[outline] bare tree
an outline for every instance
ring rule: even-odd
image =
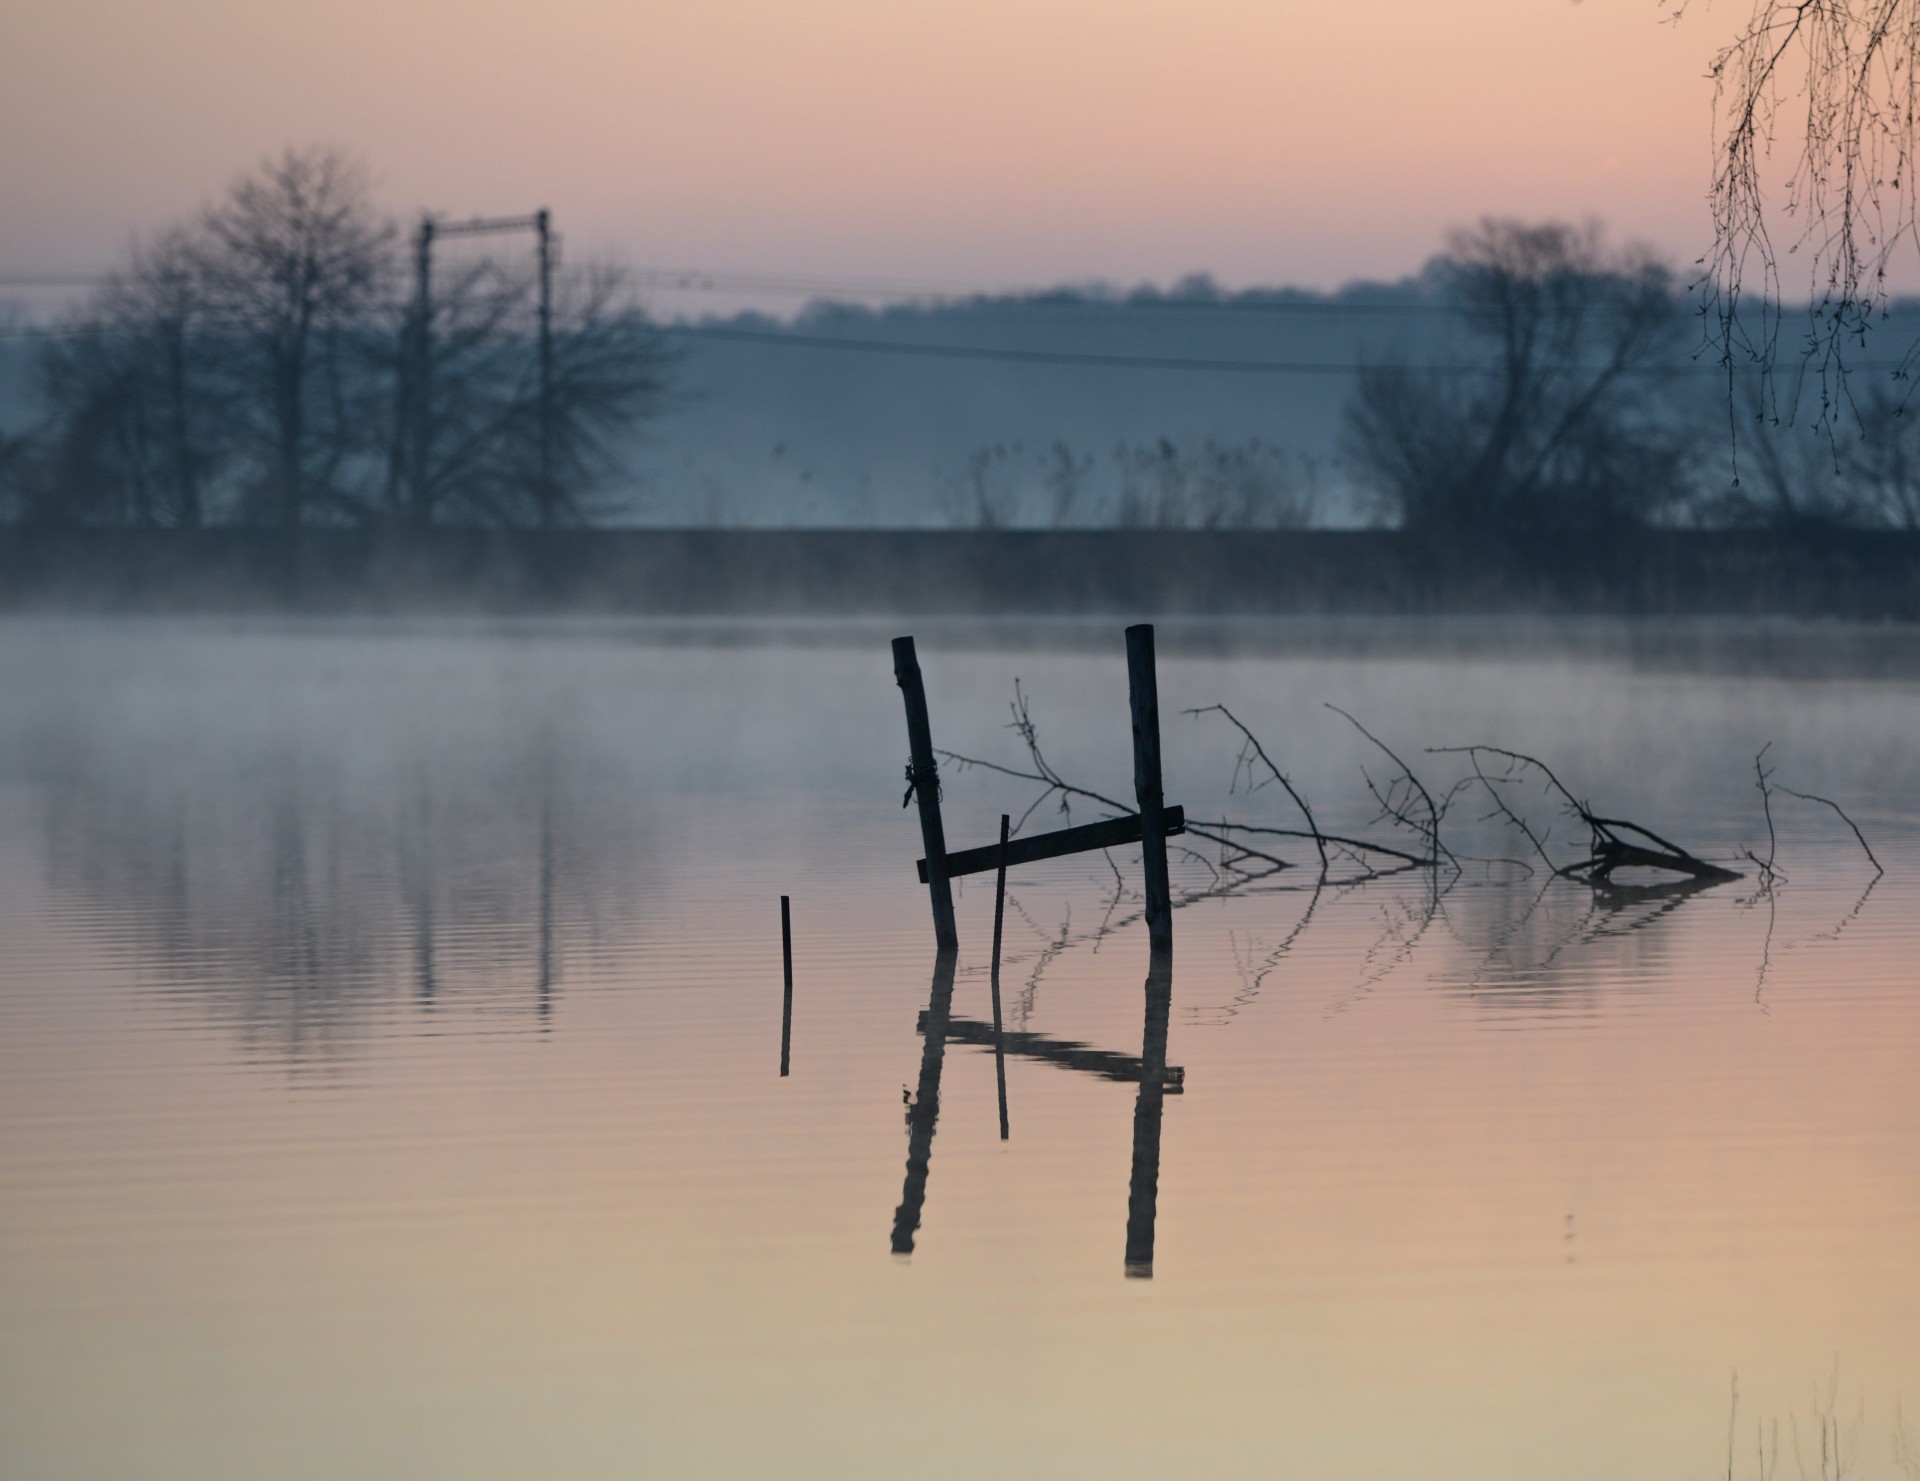
[[[1448,254],[1428,269],[1474,340],[1491,348],[1495,368],[1439,364],[1423,369],[1365,367],[1347,417],[1345,445],[1353,466],[1385,515],[1411,531],[1483,538],[1496,533],[1550,530],[1610,531],[1643,523],[1679,501],[1686,492],[1684,443],[1649,379],[1683,331],[1672,275],[1648,250],[1610,248],[1598,227],[1488,220],[1450,237]]]
[[[1867,461],[1880,457],[1881,428],[1836,442],[1828,430],[1795,415],[1797,407],[1790,398],[1783,406],[1781,391],[1759,367],[1743,366],[1732,381],[1736,408],[1748,429],[1740,434],[1738,476],[1720,490],[1702,495],[1695,510],[1705,523],[1769,529],[1781,534],[1809,535],[1818,531],[1875,525],[1881,522],[1864,475]]]
[[[496,509],[502,521],[534,523],[542,520],[539,463],[543,415],[550,416],[552,505],[545,517],[564,524],[585,523],[603,511],[609,481],[623,470],[623,443],[642,423],[667,409],[674,370],[681,356],[654,327],[637,298],[627,273],[609,265],[593,265],[559,278],[553,307],[550,403],[543,414],[535,362],[521,376],[508,423],[512,436],[514,487]]]
[[[532,291],[524,277],[503,272],[490,258],[441,271],[422,327],[417,301],[390,301],[374,373],[392,386],[387,402],[385,474],[379,499],[358,512],[364,520],[423,528],[471,517],[470,496],[479,484],[497,478],[501,439],[524,365]],[[419,346],[423,329],[431,344],[431,377],[426,376]]]
[[[1920,416],[1908,404],[1908,392],[1903,384],[1883,380],[1872,383],[1863,395],[1853,398],[1861,422],[1860,437],[1849,449],[1845,465],[1858,491],[1859,502],[1877,523],[1908,532],[1920,532]]]
[[[251,465],[248,512],[285,529],[307,522],[320,510],[353,512],[352,483],[367,478],[375,455],[366,435],[375,421],[364,396],[370,384],[359,363],[370,350],[370,321],[392,267],[393,228],[372,206],[363,169],[337,148],[288,149],[235,182],[224,199],[203,213],[204,269],[208,305],[229,346],[230,404],[237,418],[238,450]]]
[[[22,512],[27,518],[55,522],[196,526],[205,520],[206,485],[217,461],[216,398],[210,394],[216,352],[205,300],[201,259],[190,236],[176,230],[134,251],[127,270],[109,280],[83,314],[51,340],[38,365],[41,397],[52,413]]]
[[[420,528],[448,522],[516,526],[585,523],[601,512],[607,480],[623,468],[624,444],[637,426],[664,408],[677,354],[646,317],[625,273],[599,265],[560,276],[555,285],[547,381],[543,395],[537,326],[537,282],[489,257],[443,273],[428,310],[432,353],[431,384],[421,385],[416,304],[394,308],[382,358],[393,385],[383,517]],[[553,488],[542,490],[542,443]]]

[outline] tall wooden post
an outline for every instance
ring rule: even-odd
[[[1008,1140],[1010,1133],[1006,1083],[1000,970],[1003,933],[1007,856],[1011,817],[1003,813],[1000,818],[993,939],[990,979],[1000,1136],[1002,1140]]]
[[[938,766],[933,753],[924,687],[912,636],[894,638],[892,645],[896,680],[903,694],[911,755],[907,772],[911,798],[917,799],[927,868],[927,876],[937,947],[942,952],[957,951],[957,934],[940,807]],[[1161,844],[1162,874],[1164,880],[1164,840]],[[1156,799],[1158,794],[1156,761]]]
[[[1158,954],[1172,951],[1170,887],[1165,832],[1155,659],[1154,627],[1145,623],[1127,628],[1126,636],[1135,767],[1135,788],[1142,829],[1143,871],[1150,950]]]

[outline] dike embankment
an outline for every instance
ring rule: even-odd
[[[221,531],[0,531],[0,610],[15,612],[365,614],[587,614],[684,616],[1347,615],[1769,616],[1909,621],[1920,619],[1920,535],[1835,533],[1789,538],[1752,532],[1665,531],[1617,541],[1438,545],[1387,531],[1227,532],[1165,531],[620,530],[392,533]]]

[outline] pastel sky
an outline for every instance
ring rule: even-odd
[[[1668,6],[1644,0],[869,0],[544,0],[5,0],[0,30],[0,272],[104,267],[133,234],[186,214],[261,156],[290,143],[337,142],[363,155],[391,209],[500,214],[549,205],[572,247],[640,263],[942,282],[1160,281],[1204,269],[1227,281],[1324,285],[1415,270],[1448,227],[1487,213],[1598,217],[1689,262],[1706,244],[1712,54],[1745,12],[1737,0],[1666,23]]]

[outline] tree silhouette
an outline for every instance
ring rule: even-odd
[[[1494,366],[1365,366],[1347,415],[1346,444],[1350,464],[1385,516],[1414,533],[1483,539],[1500,534],[1557,531],[1609,532],[1642,523],[1685,496],[1684,440],[1642,373],[1660,364],[1683,329],[1670,272],[1643,249],[1609,249],[1597,227],[1487,220],[1451,236],[1447,255],[1429,267],[1430,276]]]
[[[241,179],[203,217],[204,282],[210,310],[230,351],[231,391],[240,453],[253,464],[254,479],[247,493],[260,520],[288,528],[308,521],[310,508],[339,496],[356,452],[364,451],[367,382],[353,358],[364,351],[366,325],[391,267],[393,229],[374,212],[361,168],[335,148],[286,151]]]

